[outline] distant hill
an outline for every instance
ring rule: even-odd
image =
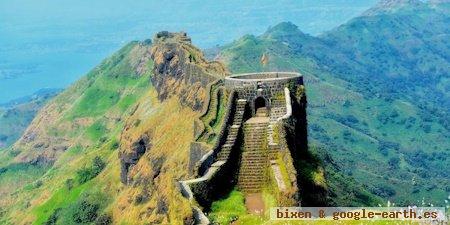
[[[6,103],[0,104],[0,148],[9,146],[17,140],[22,134],[34,117],[37,112],[41,109],[46,102],[57,94],[61,90],[57,89],[43,89],[30,96],[23,97]]]
[[[342,25],[318,37],[314,37],[303,33],[293,23],[280,23],[259,36],[248,35],[224,47],[216,57],[226,62],[234,73],[242,72],[276,70],[289,70],[300,71],[305,75],[309,100],[309,119],[310,137],[313,143],[324,147],[338,165],[342,173],[349,175],[374,194],[401,205],[412,204],[421,204],[423,198],[427,202],[442,206],[450,190],[450,177],[446,171],[450,170],[450,148],[450,42],[450,16],[449,12],[450,6],[446,1],[425,3],[417,1],[384,1],[374,8]],[[269,61],[263,64],[260,59],[264,56]],[[337,185],[334,191],[339,194]]]
[[[50,100],[40,110],[20,138],[11,146],[0,152],[0,224],[143,224],[192,224],[192,210],[188,200],[179,193],[177,182],[192,177],[188,170],[191,143],[194,139],[194,122],[200,115],[208,96],[207,83],[230,73],[276,70],[299,71],[304,74],[306,84],[311,161],[305,162],[305,171],[325,166],[319,171],[328,193],[327,201],[330,205],[347,206],[375,205],[381,200],[385,202],[389,200],[397,205],[428,204],[442,206],[449,193],[450,135],[448,124],[449,72],[449,44],[444,41],[448,37],[449,5],[444,1],[417,4],[413,1],[392,1],[381,9],[376,8],[317,38],[304,33],[291,23],[280,23],[259,36],[247,35],[232,43],[209,53],[223,62],[209,62],[185,33],[158,32],[153,41],[131,42],[97,66],[85,76]],[[216,119],[225,112],[218,107]]]

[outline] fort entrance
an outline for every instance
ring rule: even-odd
[[[264,215],[265,205],[262,197],[267,190],[281,200],[295,202],[298,191],[295,168],[293,164],[292,151],[287,144],[286,127],[302,126],[301,111],[293,112],[293,109],[300,109],[307,106],[303,86],[303,78],[299,73],[285,72],[266,72],[262,73],[239,74],[226,77],[217,84],[216,89],[223,88],[224,92],[229,94],[229,101],[223,125],[211,149],[200,158],[194,154],[202,142],[194,142],[191,149],[192,157],[190,161],[196,164],[194,173],[198,175],[196,179],[179,182],[184,196],[194,200],[207,211],[212,203],[222,198],[235,188],[244,194],[247,211],[254,214]],[[211,113],[215,113],[217,109],[213,104],[210,108]],[[202,132],[197,140],[202,140],[202,136],[210,133]],[[214,98],[210,98],[209,105],[215,102]],[[207,127],[204,122],[202,127]]]
[[[260,117],[267,117],[268,115],[268,106],[266,104],[266,99],[265,101],[264,97],[260,96],[255,99],[254,103],[255,113],[254,111],[255,116]]]

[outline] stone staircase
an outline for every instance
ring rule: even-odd
[[[268,115],[268,111],[266,107],[262,107],[257,109],[255,114],[257,114],[254,116],[259,117],[267,117]]]
[[[237,101],[235,114],[233,120],[232,125],[230,126],[228,134],[225,142],[217,156],[217,161],[223,160],[227,160],[231,152],[232,147],[233,147],[237,137],[238,133],[239,130],[242,124],[243,115],[245,110],[245,106],[247,102],[245,99],[238,99]]]
[[[238,185],[241,190],[246,193],[253,193],[260,192],[263,186],[268,179],[267,172],[269,165],[269,161],[267,147],[267,127],[269,123],[269,117],[254,117],[245,122],[244,127],[244,145],[242,153],[241,163],[238,181]]]

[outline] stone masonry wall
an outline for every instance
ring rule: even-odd
[[[243,74],[226,77],[224,81],[225,87],[230,90],[236,90],[239,99],[246,99],[251,105],[252,110],[254,110],[253,100],[260,96],[265,98],[268,109],[272,108],[272,100],[277,99],[279,95],[283,95],[285,87],[291,88],[292,87],[303,85],[303,78],[300,74],[296,73],[260,73],[256,74]]]

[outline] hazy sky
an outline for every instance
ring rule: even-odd
[[[130,40],[141,40],[152,37],[155,32],[162,30],[178,31],[183,30],[188,32],[194,43],[203,48],[230,42],[245,34],[260,34],[269,27],[283,21],[290,21],[298,25],[302,31],[315,35],[339,25],[375,4],[377,0],[318,0],[276,1],[258,0],[244,1],[240,0],[216,1],[185,0],[165,1],[71,0],[15,0],[11,1],[0,1],[0,103],[19,97],[30,94],[39,89],[49,87],[65,87],[79,78],[106,57]]]

